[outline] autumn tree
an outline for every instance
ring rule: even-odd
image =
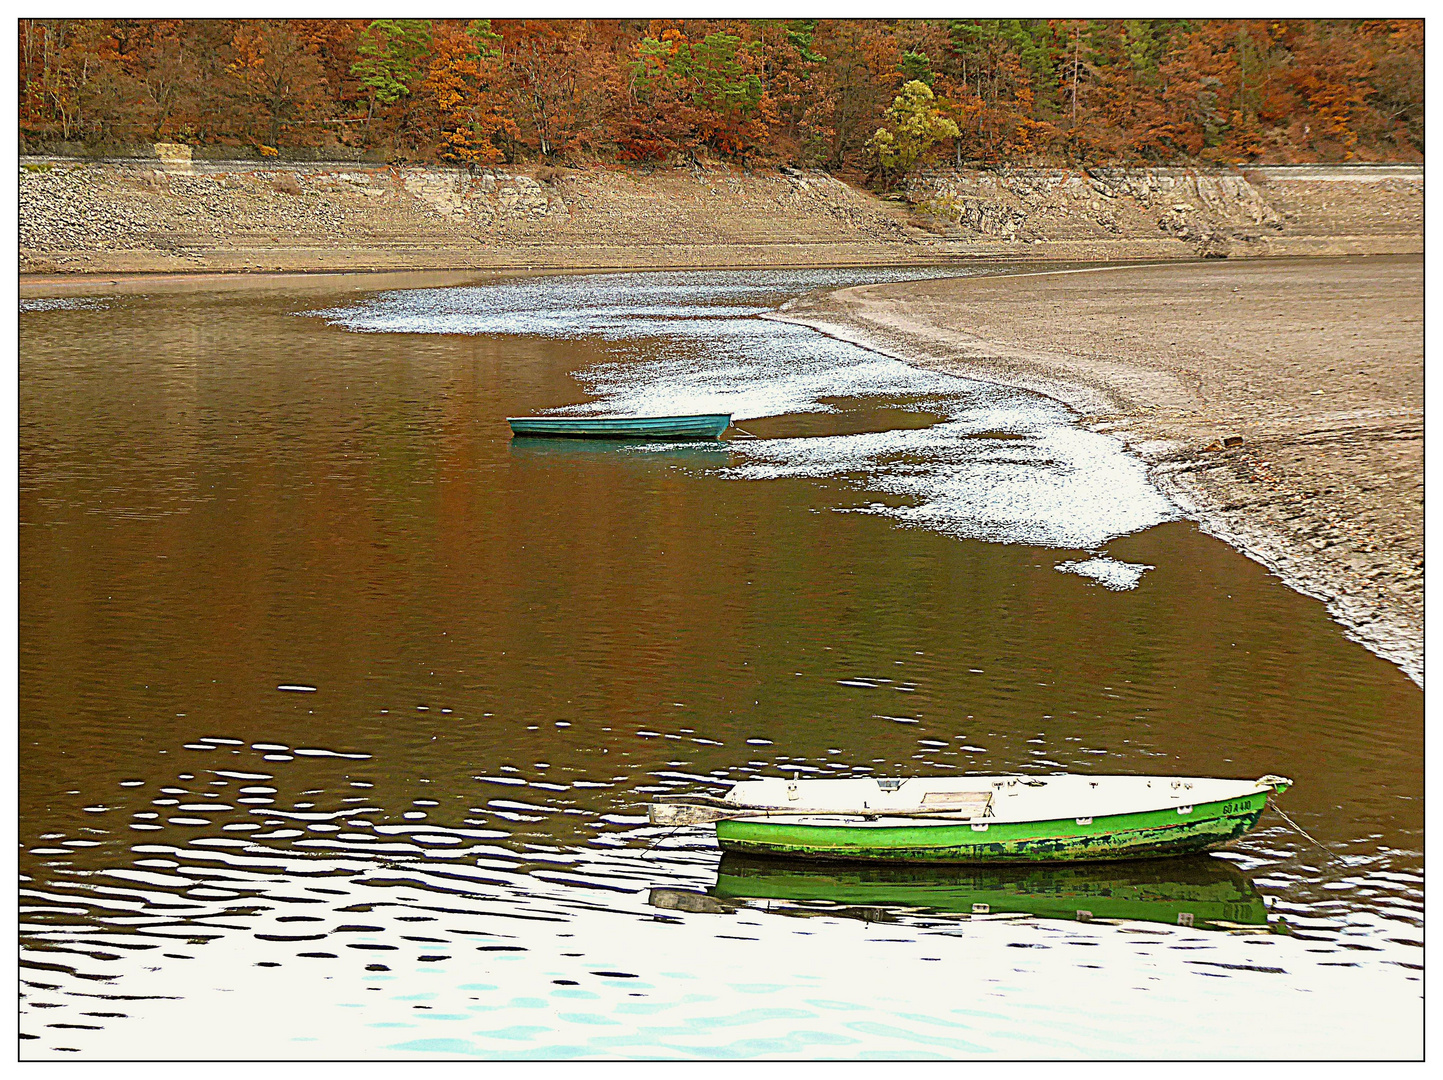
[[[360,112],[368,103],[368,90],[352,72],[360,56],[357,49],[361,37],[367,29],[368,21],[359,19],[299,19],[293,21],[301,37],[312,49],[321,67],[321,76],[326,87],[327,107],[314,125],[325,142],[333,139],[351,145],[360,145],[366,141],[365,118]]]
[[[302,42],[288,20],[264,20],[242,22],[231,41],[233,58],[228,66],[235,100],[249,111],[264,134],[264,145],[273,149],[279,147],[283,129],[300,121],[321,116],[327,111],[326,84],[314,45]]]
[[[410,118],[414,91],[425,77],[432,47],[432,21],[425,19],[381,19],[372,21],[358,37],[355,48],[357,56],[350,69],[366,96],[365,132],[369,134],[379,106],[384,109],[400,103],[394,125],[396,131],[404,131]]]
[[[58,134],[63,140],[84,139],[103,141],[113,133],[111,125],[105,123],[107,98],[111,96],[118,69],[116,42],[108,20],[70,19],[20,19],[21,47],[21,124]]]
[[[537,19],[498,24],[520,138],[527,148],[547,159],[562,157],[596,141],[595,128],[587,122],[603,112],[602,87],[611,71],[603,50],[592,49],[586,22]]]
[[[941,114],[931,88],[919,79],[904,84],[885,115],[886,126],[879,127],[867,144],[876,159],[885,186],[889,186],[897,176],[905,174],[926,159],[936,145],[944,139],[955,139],[959,133],[956,123]]]
[[[183,19],[145,20],[140,27],[130,50],[130,66],[139,107],[134,110],[136,123],[146,128],[151,139],[157,141],[168,133],[174,119],[198,81],[196,58],[188,40],[187,27]]]
[[[471,165],[495,163],[505,157],[497,139],[516,133],[516,124],[505,108],[505,97],[500,91],[499,36],[490,29],[489,20],[471,20],[467,23],[445,22],[436,27],[432,37],[430,64],[419,91],[425,96],[436,141],[436,154],[441,160]]]
[[[967,122],[959,125],[959,156],[993,162],[1036,155],[1056,133],[1055,72],[1062,45],[1055,28],[1041,20],[978,20],[951,22],[948,67],[956,79],[954,85]]]
[[[693,154],[700,142],[700,118],[686,74],[690,64],[690,45],[680,27],[666,27],[656,36],[647,36],[635,44],[633,60],[626,74],[625,95],[626,107],[618,118],[614,135],[623,160],[659,160],[674,152]]]
[[[1306,133],[1311,148],[1350,160],[1356,156],[1358,122],[1362,117],[1369,92],[1368,76],[1372,73],[1373,60],[1358,34],[1347,32],[1343,25],[1330,22],[1315,22],[1307,25],[1294,42],[1291,82],[1309,117]]]
[[[681,27],[669,26],[637,43],[627,88],[629,108],[620,125],[618,140],[624,155],[636,159],[659,158],[677,150],[692,155],[703,145],[722,155],[744,160],[761,148],[776,117],[775,106],[763,91],[764,59],[760,43],[717,28],[692,41]]]
[[[693,49],[691,74],[695,85],[694,99],[701,108],[702,137],[707,144],[722,155],[744,160],[761,149],[776,118],[775,106],[763,92],[761,51],[757,42],[744,42],[741,36],[718,31],[706,35]]]
[[[780,156],[809,164],[820,164],[830,156],[832,131],[827,120],[833,108],[831,75],[826,57],[815,49],[814,41],[818,20],[794,20],[754,20],[753,25],[761,61],[759,72],[764,96],[774,113],[770,134]]]
[[[1380,146],[1386,144],[1401,152],[1413,146],[1421,153],[1424,141],[1424,28],[1421,20],[1388,20],[1364,23],[1363,31],[1367,37],[1366,45],[1374,61],[1369,77],[1370,91],[1366,99],[1366,113],[1359,117],[1359,132]]]
[[[901,50],[886,24],[869,20],[828,20],[819,24],[815,41],[817,49],[825,56],[832,74],[829,116],[825,119],[832,134],[828,164],[834,168],[864,163],[867,143],[901,83]]]
[[[19,132],[26,148],[55,141],[110,147],[137,140],[256,145],[345,143],[415,158],[474,163],[505,159],[576,160],[583,154],[641,160],[712,153],[741,162],[783,161],[895,178],[910,153],[875,141],[879,129],[898,135],[887,114],[907,83],[929,86],[937,114],[958,128],[927,149],[966,163],[1422,160],[1425,137],[1422,20],[1216,19],[727,19],[465,20],[28,18],[16,22]]]

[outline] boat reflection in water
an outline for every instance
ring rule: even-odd
[[[514,459],[550,460],[565,464],[610,456],[613,461],[619,457],[631,456],[638,461],[645,462],[661,457],[671,464],[686,464],[701,468],[713,467],[727,460],[729,442],[724,440],[708,443],[684,442],[645,442],[636,440],[548,438],[530,437],[522,439],[513,439],[508,446]]]
[[[717,884],[705,893],[653,888],[649,903],[667,910],[725,913],[762,902],[773,913],[807,916],[853,917],[874,921],[892,921],[910,915],[1025,915],[1048,919],[1141,921],[1223,930],[1251,929],[1268,925],[1267,910],[1251,879],[1226,861],[1209,856],[1103,864],[968,867],[910,866],[806,866],[727,854],[721,859]]]

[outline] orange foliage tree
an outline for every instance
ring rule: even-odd
[[[328,112],[326,79],[317,56],[320,46],[306,31],[306,25],[288,20],[247,20],[239,23],[231,42],[232,58],[227,68],[232,80],[234,99],[247,114],[246,132],[264,140],[264,146],[275,149],[280,145],[282,132],[298,133],[300,142],[307,143],[313,140],[302,126]]]
[[[436,154],[441,160],[467,164],[490,164],[503,160],[504,154],[496,140],[517,134],[517,125],[507,111],[505,98],[500,89],[499,37],[490,29],[489,20],[472,20],[464,24],[449,21],[438,26],[433,36],[431,60],[421,91],[426,97],[436,141]]]
[[[510,110],[517,124],[522,145],[544,159],[565,158],[583,148],[595,148],[604,142],[599,122],[605,109],[606,84],[616,75],[610,53],[593,42],[591,22],[540,20],[512,20],[497,24],[512,101]]]

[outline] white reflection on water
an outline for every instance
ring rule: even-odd
[[[676,273],[539,279],[493,286],[391,292],[353,306],[319,312],[333,324],[370,332],[519,334],[598,338],[615,343],[619,358],[576,374],[594,400],[554,410],[558,413],[652,415],[728,412],[737,424],[756,418],[840,412],[838,400],[904,406],[940,417],[931,427],[802,438],[774,438],[728,443],[733,463],[716,471],[723,477],[750,481],[795,477],[834,480],[902,501],[853,508],[961,538],[1084,549],[1180,516],[1147,479],[1144,467],[1113,437],[1081,430],[1065,407],[1039,396],[909,365],[799,326],[758,317],[799,292],[867,281],[936,276],[928,273],[810,271],[747,274]]]
[[[21,879],[24,1057],[254,1058],[471,1056],[516,1058],[623,1057],[1177,1057],[1416,1056],[1421,1000],[1390,964],[1409,966],[1415,950],[1394,940],[1400,925],[1358,910],[1345,923],[1305,909],[1288,912],[1296,937],[1263,923],[1210,930],[1178,924],[1173,907],[1234,905],[1245,923],[1262,918],[1261,889],[1274,920],[1305,864],[1287,832],[1266,826],[1243,849],[1273,848],[1271,885],[1225,866],[1183,868],[1181,890],[1168,888],[1170,860],[1147,872],[1124,866],[1033,868],[1023,875],[1020,900],[1055,907],[1071,894],[1096,907],[1139,875],[1163,883],[1155,916],[1134,900],[1135,916],[1090,922],[1005,911],[1007,873],[1000,871],[992,912],[955,911],[928,901],[950,873],[931,870],[915,902],[905,881],[890,898],[849,899],[848,888],[877,893],[886,876],[870,871],[764,867],[758,878],[732,874],[733,896],[770,895],[788,882],[811,899],[728,899],[705,910],[658,909],[652,891],[670,888],[703,898],[721,889],[715,844],[705,831],[656,829],[629,812],[636,790],[574,806],[491,798],[483,777],[461,820],[441,809],[424,826],[393,823],[402,805],[371,801],[371,783],[320,777],[326,762],[298,760],[275,771],[273,789],[298,791],[266,807],[217,809],[215,820],[116,849],[127,807],[116,806],[89,831],[113,849],[108,857],[64,849],[78,840],[51,833],[42,879]],[[592,843],[532,844],[503,808],[522,806],[544,816],[576,812],[597,830]],[[1400,919],[1417,922],[1420,879],[1398,877]],[[245,819],[305,827],[236,836]],[[1349,935],[1370,918],[1367,953]],[[219,770],[196,769],[198,789]],[[1261,866],[1241,850],[1229,861]],[[120,796],[144,807],[144,792]],[[961,880],[988,874],[959,868]]]
[[[1135,588],[1146,571],[1155,567],[1147,564],[1129,563],[1102,556],[1082,561],[1070,560],[1057,564],[1055,569],[1062,572],[1075,574],[1092,579],[1110,590],[1121,591]]]
[[[540,1058],[586,1056],[954,1056],[983,1053],[1030,1057],[1157,1056],[1156,1031],[1167,1030],[1166,1053],[1206,1057],[1218,1030],[1228,1030],[1230,1054],[1374,1053],[1385,1044],[1407,1054],[1414,1036],[1417,1001],[1380,963],[1345,971],[1317,965],[1309,955],[1349,956],[1336,926],[1305,911],[1295,916],[1307,937],[1278,936],[1259,924],[1234,935],[1168,924],[1141,920],[1106,925],[998,914],[950,914],[907,903],[905,885],[892,903],[845,910],[841,901],[747,901],[709,912],[659,911],[648,900],[658,886],[704,894],[719,880],[714,847],[698,830],[681,836],[647,826],[634,814],[489,797],[486,776],[461,821],[396,824],[397,806],[438,805],[432,798],[387,806],[370,800],[370,781],[323,782],[313,759],[270,773],[228,768],[158,778],[179,795],[211,787],[210,775],[264,778],[300,793],[264,807],[219,806],[200,830],[132,844],[121,865],[79,867],[75,839],[51,834],[47,878],[22,885],[26,973],[22,1012],[37,1057],[67,1046],[94,1057],[292,1057],[464,1055]],[[598,830],[593,844],[534,845],[513,834],[517,807],[539,814],[578,813]],[[1096,876],[1125,890],[1130,870],[1056,870],[1059,896]],[[1346,1022],[1361,991],[1390,1007],[1364,1027]],[[1216,870],[1191,897],[1213,905],[1227,872]],[[1309,1008],[1270,1012],[1261,1002],[1305,992]],[[1179,984],[1187,987],[1188,1025],[1170,1025]],[[1024,893],[1047,900],[1051,870],[1040,868]],[[246,819],[305,827],[234,834]],[[786,872],[806,893],[835,875]],[[1290,885],[1289,853],[1271,864],[1280,893]],[[1221,900],[1245,901],[1252,887],[1237,875]],[[120,829],[125,808],[118,806],[97,820]],[[1287,841],[1265,829],[1250,845]],[[1093,966],[1088,950],[1099,947],[1106,965]]]
[[[20,298],[18,309],[20,313],[59,311],[105,311],[110,305],[102,299],[86,297],[39,297],[39,298]]]

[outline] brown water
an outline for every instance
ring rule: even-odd
[[[243,295],[124,295],[21,313],[19,401],[21,1029],[25,1057],[736,1056],[1415,1056],[1421,1052],[1422,695],[1403,674],[1345,638],[1321,607],[1158,505],[1125,457],[1042,400],[888,366],[754,313],[839,276],[637,275],[416,291],[340,304],[301,285]],[[1294,777],[1278,813],[1226,854],[1144,867],[872,875],[722,863],[706,830],[669,833],[644,824],[648,795],[781,769],[817,774],[1066,771]],[[503,417],[596,398],[611,406],[712,401],[735,408],[758,440],[664,449],[511,442]],[[1086,560],[1123,576],[1116,590],[1056,567]]]

